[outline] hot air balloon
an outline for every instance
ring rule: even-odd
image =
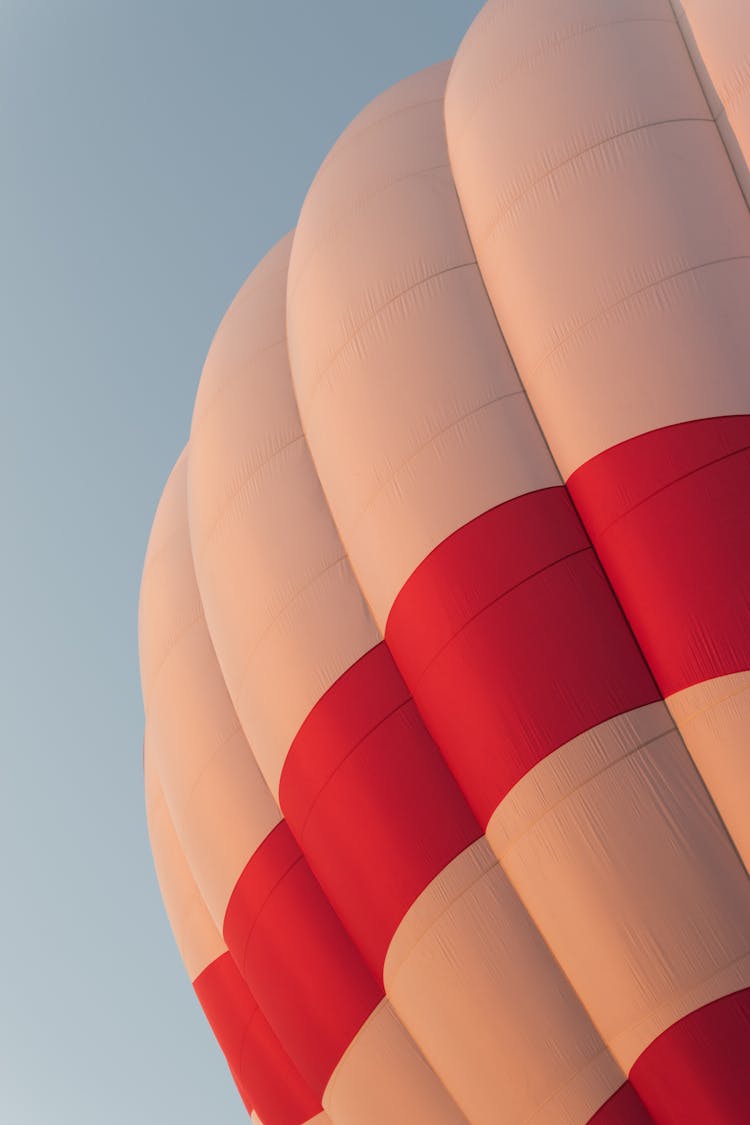
[[[750,318],[750,10],[742,0],[490,0],[453,59],[404,80],[368,105],[336,142],[311,185],[296,227],[250,274],[218,329],[201,377],[188,441],[159,502],[144,566],[139,618],[148,825],[161,889],[185,965],[250,1114],[264,1125],[739,1125],[750,1122],[750,757]]]

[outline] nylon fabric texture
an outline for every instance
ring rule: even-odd
[[[307,193],[296,228],[253,269],[218,329],[201,376],[188,444],[163,492],[144,564],[139,623],[149,829],[162,894],[187,971],[253,1122],[277,1125],[744,1125],[750,1118],[750,756],[750,331],[746,312],[750,255],[750,19],[742,0],[489,0],[453,59],[399,82],[363,110],[332,147]]]

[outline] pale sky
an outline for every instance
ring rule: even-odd
[[[0,0],[0,129],[3,205],[0,213],[3,503],[4,675],[0,841],[4,897],[0,936],[3,974],[0,1008],[0,1121],[9,1125],[236,1125],[248,1121],[182,967],[160,902],[145,832],[141,769],[142,715],[137,659],[137,594],[146,539],[162,485],[187,435],[195,389],[213,332],[246,274],[294,221],[313,174],[338,134],[365,103],[397,79],[453,53],[480,0],[234,0]]]

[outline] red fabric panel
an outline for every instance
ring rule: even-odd
[[[244,1042],[241,1061],[242,1082],[252,1095],[253,1105],[264,1125],[303,1125],[323,1111],[320,1099],[316,1098],[282,1047],[261,1011],[257,1009],[248,1026]]]
[[[194,989],[205,1014],[224,1053],[248,1112],[255,1108],[266,1125],[301,1125],[321,1112],[321,1107],[294,1067],[260,1011],[228,951],[209,965],[194,982]]]
[[[656,430],[615,446],[586,463],[571,476],[567,486],[664,696],[704,680],[750,668],[750,416],[703,419]]]
[[[573,737],[614,716],[658,699],[658,691],[563,486],[527,494],[490,510],[450,536],[424,560],[400,591],[387,622],[386,640],[422,714],[483,827],[505,794],[538,762]]]
[[[281,807],[323,889],[379,980],[389,942],[409,907],[444,866],[480,836],[481,831],[438,750],[427,733],[386,645],[380,643],[350,668],[319,701],[303,725],[287,757],[280,784]]]
[[[356,950],[297,847],[284,820],[268,836],[246,865],[229,901],[224,922],[224,937],[243,977],[284,1048],[316,1096],[320,1099],[329,1077],[356,1033],[384,995]]]
[[[626,1081],[590,1119],[588,1125],[654,1125],[654,1120],[644,1106],[631,1084]]]
[[[631,1069],[630,1079],[658,1125],[747,1125],[750,1120],[750,989],[745,989],[715,1001],[693,1012],[662,1033],[642,1054]]]
[[[247,937],[251,920],[257,918],[270,895],[292,866],[301,861],[301,853],[285,822],[281,822],[271,831],[251,858],[234,888],[224,918],[223,935],[229,949],[233,951],[237,962],[241,967],[244,954],[244,943]]]

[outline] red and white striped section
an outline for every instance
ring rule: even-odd
[[[606,1048],[499,865],[448,768],[427,731],[360,592],[309,455],[282,349],[266,342],[283,336],[284,255],[289,245],[280,247],[254,272],[222,324],[208,358],[194,413],[189,464],[191,536],[199,584],[208,608],[208,624],[240,719],[270,785],[277,787],[282,811],[326,894],[384,988],[391,1005],[471,1124],[569,1122],[648,1123],[649,1117]],[[255,294],[259,285],[275,286],[281,302],[279,315],[256,334]],[[326,679],[311,679],[310,667]]]
[[[144,754],[144,766],[148,830],[161,893],[181,956],[200,1003],[224,1054],[238,1090],[253,1120],[260,1123],[260,1113],[266,1125],[331,1125],[328,1118],[273,1033],[239,972],[201,897],[179,843],[149,754]]]
[[[240,729],[211,645],[195,583],[187,519],[185,459],[183,455],[168,482],[158,510],[144,568],[140,612],[141,661],[146,712],[145,754],[159,778],[180,845],[213,921],[260,1010],[319,1104],[323,1103],[334,1125],[380,1125],[384,1119],[459,1125],[465,1121],[383,997],[382,985],[371,974],[309,869],[271,795]]]
[[[525,388],[580,516],[679,729],[746,864],[750,861],[748,732],[750,715],[750,569],[746,564],[750,545],[750,327],[746,310],[750,275],[750,214],[680,28],[668,0],[619,0],[606,6],[587,0],[562,5],[535,0],[523,7],[489,3],[469,32],[452,68],[446,104],[451,165],[483,277]],[[714,48],[731,31],[720,14],[734,5],[711,6]]]
[[[359,583],[424,722],[442,752],[511,881],[618,1064],[651,1096],[653,1080],[721,1103],[727,1068],[708,1052],[697,1062],[690,1042],[707,1038],[709,1005],[719,1004],[724,1058],[736,1065],[750,1047],[750,1034],[737,1035],[733,994],[750,985],[750,883],[661,697],[546,446],[489,304],[457,201],[446,150],[440,94],[447,69],[434,68],[400,84],[346,131],[325,162],[303,206],[290,261],[287,310],[291,367],[303,426],[324,492]],[[548,284],[531,259],[517,258],[508,285],[544,308]],[[685,1125],[692,1112],[684,1100],[659,1109],[659,1123]],[[500,5],[484,21],[503,15],[522,24],[533,5]],[[738,1124],[750,1094],[750,1080],[740,1079],[730,1119]],[[506,81],[503,59],[487,53],[487,65],[498,88]],[[557,64],[571,47],[553,32],[547,53]],[[532,50],[509,74],[527,78],[539,63]],[[640,5],[630,3],[626,34],[634,34]],[[580,18],[573,18],[569,41],[587,38]],[[551,87],[539,112],[558,114]],[[659,47],[666,66],[673,46],[665,40]],[[519,113],[507,127],[522,136]]]

